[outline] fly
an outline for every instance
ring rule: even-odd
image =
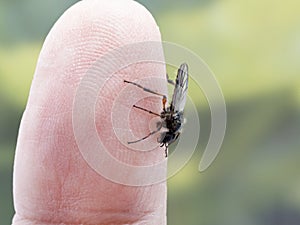
[[[178,139],[180,135],[182,126],[184,121],[183,111],[185,106],[188,86],[188,64],[184,63],[180,65],[180,66],[177,72],[177,76],[175,82],[169,79],[167,74],[167,82],[175,86],[172,97],[172,101],[168,107],[166,107],[167,97],[164,95],[157,92],[153,91],[138,84],[130,81],[124,80],[124,82],[137,86],[145,91],[162,97],[163,110],[160,114],[153,112],[150,110],[134,105],[132,106],[134,107],[160,117],[162,121],[157,125],[157,129],[151,132],[146,136],[140,139],[133,141],[129,141],[128,144],[136,143],[141,141],[160,131],[163,127],[167,131],[162,132],[160,136],[157,141],[161,144],[161,147],[165,146],[165,157],[169,156],[168,155],[168,146]]]

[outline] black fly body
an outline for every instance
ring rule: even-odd
[[[147,92],[157,95],[162,96],[163,111],[159,114],[151,111],[152,110],[145,109],[135,105],[132,107],[142,110],[160,117],[162,121],[158,124],[157,129],[151,132],[146,136],[138,140],[134,141],[129,141],[128,144],[132,144],[144,140],[150,136],[158,132],[163,128],[167,130],[162,132],[157,141],[161,144],[161,147],[165,145],[165,157],[169,156],[168,155],[168,146],[178,139],[181,131],[182,125],[184,121],[183,112],[185,106],[188,86],[188,64],[184,63],[180,65],[178,70],[176,80],[175,82],[171,80],[167,77],[168,83],[169,83],[175,86],[174,89],[171,104],[167,107],[165,106],[168,98],[164,95],[151,90],[131,81],[124,80],[124,82],[134,85],[142,89]]]

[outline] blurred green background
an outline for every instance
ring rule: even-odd
[[[198,107],[202,128],[198,148],[192,160],[175,176],[169,180],[168,199],[168,223],[172,225],[261,225],[300,225],[300,217],[300,96],[300,2],[296,0],[279,1],[269,0],[260,1],[216,0],[188,0],[177,3],[170,0],[161,1],[157,0],[152,1],[140,0],[154,15],[162,33],[163,40],[178,43],[196,52],[210,67],[216,75],[225,96],[228,114],[228,123],[225,139],[220,153],[210,168],[203,173],[198,173],[198,164],[209,134],[209,111],[207,105],[199,103]],[[76,1],[68,0],[64,1],[58,0],[45,1],[33,0],[22,1],[12,0],[0,0],[0,179],[0,224],[9,224],[13,215],[12,190],[12,171],[14,152],[20,119],[25,106],[38,55],[44,39],[54,23],[65,10]]]

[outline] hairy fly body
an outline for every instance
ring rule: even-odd
[[[168,107],[165,106],[168,98],[164,95],[151,90],[140,85],[136,83],[124,80],[124,82],[134,85],[142,89],[147,92],[157,95],[162,96],[162,100],[163,108],[162,112],[159,114],[135,105],[132,107],[142,110],[160,117],[162,121],[158,124],[157,129],[151,132],[146,136],[138,140],[133,141],[129,141],[128,144],[132,144],[144,140],[150,136],[158,132],[163,128],[167,130],[162,132],[157,141],[161,144],[161,147],[165,145],[165,155],[167,158],[168,152],[168,146],[178,139],[180,135],[181,130],[184,120],[183,111],[185,106],[188,86],[188,64],[184,63],[180,65],[177,74],[176,81],[169,80],[168,75],[167,77],[168,83],[175,85],[172,97],[172,101]]]

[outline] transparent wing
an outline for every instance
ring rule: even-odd
[[[184,64],[181,64],[178,70],[176,80],[175,86],[172,98],[171,107],[170,105],[171,110],[175,111],[183,111],[185,106],[187,93],[188,87],[188,66],[186,63],[182,63]]]

